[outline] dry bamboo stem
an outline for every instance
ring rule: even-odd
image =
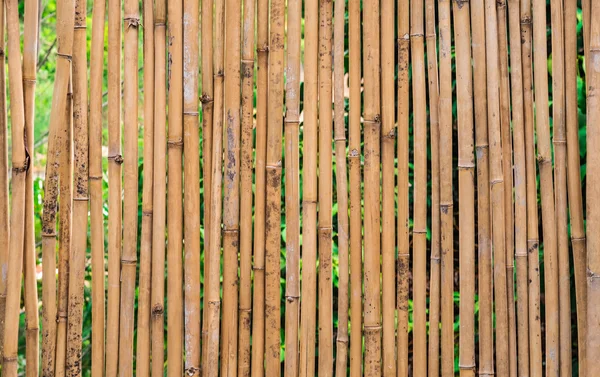
[[[240,160],[240,224],[247,224],[240,229],[240,295],[238,309],[238,376],[249,377],[251,372],[251,349],[250,345],[251,337],[252,309],[252,222],[253,204],[252,195],[254,118],[253,114],[254,90],[254,66],[255,0],[244,0],[243,16],[241,58],[241,125]]]
[[[361,127],[361,72],[360,45],[361,41],[360,20],[360,0],[351,0],[348,5],[349,21],[349,82],[350,87],[349,130],[349,148],[348,159],[350,182],[350,272],[353,276],[362,276],[362,232],[361,209]],[[362,279],[354,279],[354,283],[351,282],[351,306],[350,361],[350,376],[355,377],[362,375]]]
[[[427,66],[429,97],[430,132],[431,146],[431,224],[430,288],[429,323],[429,338],[428,377],[439,377],[440,333],[439,329],[440,321],[440,291],[441,287],[440,276],[440,170],[439,118],[438,114],[439,108],[439,92],[436,25],[435,14],[435,2],[431,0],[426,0],[425,7],[427,60]]]
[[[555,209],[552,169],[552,152],[550,140],[548,105],[548,84],[546,69],[536,69],[534,74],[536,109],[535,117],[538,146],[537,157],[540,173],[540,185],[542,208],[542,220],[544,243],[545,312],[546,346],[545,350],[546,358],[546,377],[559,376],[560,357],[559,352],[559,297],[557,243]],[[533,7],[534,67],[546,67],[547,62],[546,33],[546,3],[539,0],[533,0]]]
[[[240,97],[241,31],[240,27],[241,15],[241,3],[237,0],[226,0],[225,9],[225,34],[227,47],[225,51],[225,72],[224,113],[226,113],[224,154],[226,158],[224,169],[223,230],[223,302],[221,334],[221,376],[228,377],[233,377],[237,375],[238,288],[238,272],[240,197],[239,185],[240,155]]]
[[[590,198],[595,198],[598,193],[598,157],[597,153],[599,145],[599,131],[595,128],[599,123],[599,107],[597,89],[600,78],[600,61],[597,56],[600,51],[600,26],[597,22],[590,25],[591,30],[589,44],[589,64],[587,68],[588,79],[587,84],[587,105],[588,113],[587,144],[589,148],[587,179],[587,193]],[[598,250],[598,202],[588,203],[587,210],[587,227],[589,234],[587,247],[588,294],[587,321],[588,325],[587,342],[586,348],[588,353],[587,358],[591,360],[597,360],[600,355],[600,313],[597,305],[591,304],[596,302],[600,296],[599,284],[600,260]],[[600,19],[600,3],[592,2],[590,18],[596,20]],[[590,361],[587,365],[586,376],[592,376],[596,371],[595,364]]]
[[[586,369],[586,343],[585,338],[587,323],[585,314],[587,305],[586,282],[586,244],[584,226],[580,166],[578,110],[577,98],[578,94],[577,83],[578,60],[577,55],[577,2],[567,1],[564,4],[565,67],[566,129],[567,151],[567,181],[568,201],[571,226],[571,239],[575,279],[577,314],[578,354],[579,374],[584,377]]]
[[[24,258],[24,293],[26,320],[26,377],[32,377],[37,376],[39,371],[39,322],[36,268],[35,228],[34,210],[33,179],[32,170],[28,170],[26,174],[25,219]],[[38,20],[39,14],[39,4],[37,0],[25,1],[23,56],[23,75],[24,111],[26,150],[30,152],[34,150],[34,124],[35,102],[36,68],[39,39],[39,24]]]
[[[23,89],[23,75],[21,63],[18,5],[17,1],[6,1],[7,32],[8,38],[9,76],[11,123],[12,155],[12,197],[10,221],[10,237],[7,282],[7,288],[3,366],[3,376],[17,376],[17,360],[20,306],[21,296],[21,277],[23,270],[23,257],[25,233],[26,177],[30,161],[26,138]]]
[[[281,209],[280,205],[281,191],[281,163],[283,111],[284,65],[284,44],[285,4],[284,0],[271,0],[271,7],[269,45],[270,52],[269,61],[268,114],[266,165],[265,263],[265,322],[266,326],[265,335],[265,375],[272,377],[279,377],[281,373],[280,364],[280,269]]]
[[[505,203],[501,135],[500,112],[500,91],[498,33],[498,24],[496,6],[496,2],[492,0],[486,0],[485,7],[487,73],[488,117],[488,130],[490,149],[490,168],[491,212],[492,224],[496,224],[492,233],[492,240],[494,255],[494,290],[496,321],[496,372],[499,377],[507,377],[509,373],[509,349],[507,340],[509,335],[508,323],[506,269],[505,236]]]
[[[168,163],[167,198],[167,232],[168,236],[167,251],[168,280],[167,289],[168,310],[167,315],[167,361],[167,373],[169,377],[182,376],[183,372],[182,358],[183,352],[183,281],[182,251],[183,247],[182,221],[183,217],[182,196],[183,108],[183,1],[179,0],[167,1],[168,65],[168,123],[167,146]]]
[[[558,255],[558,266],[559,323],[560,376],[571,376],[571,344],[571,319],[569,249],[568,229],[567,192],[567,161],[566,128],[565,78],[564,31],[563,1],[552,0],[551,5],[552,37],[552,84],[553,100],[552,104],[553,114],[553,140],[555,156],[554,165],[555,190],[556,232]]]
[[[111,325],[107,327],[106,336],[106,377],[117,377],[118,364],[120,281],[120,274],[121,266],[120,261],[122,244],[121,240],[122,230],[122,208],[121,199],[122,195],[121,166],[123,159],[121,152],[121,27],[121,2],[117,0],[108,0],[108,55],[112,58],[108,59],[108,131],[109,135],[108,174],[109,186],[108,203],[109,211],[108,234],[108,292],[107,323]]]
[[[513,135],[514,169],[514,186],[515,198],[514,217],[515,256],[517,267],[517,328],[518,376],[529,376],[529,344],[528,311],[527,230],[526,166],[525,153],[523,85],[522,63],[521,52],[521,37],[519,7],[519,0],[508,0],[509,40],[510,44],[511,88]]]
[[[315,375],[316,299],[317,280],[316,267],[317,234],[317,166],[318,122],[317,117],[318,93],[317,77],[318,37],[318,0],[307,0],[305,4],[304,85],[304,122],[303,145],[313,147],[303,150],[303,191],[302,216],[303,220],[302,255],[301,325],[300,342],[300,377],[311,377]],[[259,85],[261,84],[260,77],[260,59],[259,62]],[[257,158],[257,179],[256,183],[258,186],[258,162]],[[362,355],[362,341],[359,347]],[[259,146],[257,133],[257,150]],[[260,20],[260,6],[258,19]],[[259,210],[257,197],[257,211]],[[262,225],[256,222],[257,226]],[[255,300],[260,296],[255,296]]]
[[[154,67],[154,79],[155,83],[154,100],[154,139],[153,196],[152,252],[151,305],[151,348],[152,358],[151,363],[152,375],[162,376],[164,372],[164,307],[165,253],[166,183],[166,148],[167,144],[166,135],[166,50],[166,0],[155,1],[154,34],[155,38]]]
[[[68,298],[68,318],[67,341],[66,369],[68,376],[80,376],[82,371],[82,330],[84,294],[85,267],[87,243],[88,205],[89,200],[88,191],[88,96],[86,22],[87,15],[86,1],[78,0],[75,6],[74,40],[72,65],[73,85],[73,146],[74,156],[73,219],[72,248],[69,265]]]
[[[477,162],[477,216],[478,270],[479,324],[478,328],[479,334],[479,376],[494,376],[493,328],[492,314],[493,310],[491,229],[490,218],[489,151],[487,121],[487,100],[485,40],[486,36],[484,10],[484,0],[476,0],[471,3],[471,14],[474,96],[475,122],[475,138]]]
[[[201,248],[200,241],[200,159],[198,78],[199,56],[199,43],[198,39],[199,25],[199,0],[184,0],[183,27],[183,86],[184,170],[185,174],[184,185],[184,233],[185,251],[184,285],[185,305],[184,312],[185,334],[184,338],[185,346],[185,376],[200,376],[201,305],[200,300],[201,285],[200,278]]]
[[[380,274],[380,148],[381,117],[380,112],[380,40],[379,36],[380,10],[378,2],[368,2],[364,4],[363,15],[363,56],[364,78],[364,111],[363,115],[364,139],[364,204],[364,237],[365,247],[364,282],[365,289],[364,310],[364,328],[365,336],[364,375],[368,377],[381,376],[381,343],[382,329],[381,325]]]
[[[536,179],[536,166],[534,130],[534,118],[532,74],[532,35],[531,2],[527,0],[522,0],[521,5],[521,28],[523,79],[524,109],[525,141],[526,175],[527,201],[527,234],[528,268],[529,329],[530,371],[530,377],[542,377],[542,349],[540,301],[539,249],[537,196]]]
[[[408,0],[400,0],[398,4],[397,14],[398,18],[398,108],[398,125],[397,161],[398,171],[398,216],[397,227],[398,239],[397,282],[397,292],[396,303],[398,311],[397,372],[399,377],[407,377],[409,372],[408,366],[409,352],[408,321],[409,293],[410,244],[409,237],[409,124],[410,112],[409,53],[410,47],[409,28],[410,12]],[[351,191],[355,184],[351,183]],[[360,85],[356,91],[360,91]],[[360,217],[360,211],[356,214]],[[357,41],[358,46],[361,41]],[[356,105],[360,107],[360,102]]]
[[[396,377],[395,321],[395,196],[395,115],[394,47],[395,0],[383,0],[381,4],[381,150],[382,176],[382,227],[381,242],[382,264],[382,304],[383,348],[382,359],[383,377]],[[334,61],[341,60],[343,65],[343,57]]]
[[[152,0],[145,0],[143,4],[143,35],[144,93],[143,116],[144,121],[143,176],[142,201],[142,217],[140,247],[139,283],[137,325],[136,375],[143,377],[150,377],[151,336],[150,332],[151,318],[151,282],[153,206],[154,137],[154,24],[154,12]]]
[[[460,328],[459,367],[461,376],[470,377],[475,377],[475,312],[474,308],[475,284],[475,189],[474,185],[475,177],[475,169],[473,129],[473,103],[472,98],[473,92],[471,58],[471,49],[470,8],[468,3],[453,2],[454,25],[454,33],[456,48],[457,111],[458,119],[458,146],[459,204],[459,249],[460,257],[459,261],[460,279],[460,314],[461,324]]]
[[[267,21],[269,16],[269,0],[257,0],[257,84],[256,107],[255,185],[256,189],[255,195],[254,236],[254,263],[253,268],[254,276],[252,336],[252,356],[251,369],[252,377],[260,377],[264,376],[265,330],[265,240],[266,162],[267,128],[268,112],[267,113],[268,83],[269,39],[269,25]]]
[[[319,346],[318,369],[318,375],[328,377],[332,376],[333,372],[333,311],[332,256],[332,213],[331,209],[333,204],[332,195],[332,111],[331,107],[332,91],[332,2],[327,0],[319,0],[319,67],[318,72],[319,122],[318,151],[319,155],[318,198],[319,202],[318,217],[318,250],[319,255],[318,292],[318,342]]]
[[[440,275],[441,289],[441,320],[442,324],[441,337],[441,376],[448,377],[453,375],[454,355],[454,340],[453,323],[454,319],[453,298],[454,286],[453,259],[453,216],[452,173],[452,73],[450,0],[440,1],[438,11],[439,17],[440,51],[439,78],[440,82],[439,105],[439,121],[440,197],[439,209],[440,213],[441,241],[441,271]],[[425,177],[421,184],[425,186]],[[421,227],[425,232],[425,224]]]
[[[300,85],[301,43],[301,32],[302,2],[298,0],[288,1],[287,40],[286,95],[285,134],[285,165],[286,245],[286,292],[285,347],[286,351],[285,366],[285,377],[297,377],[299,372],[299,337],[300,283],[300,213],[299,202],[300,198],[299,189],[299,152]]]
[[[92,377],[104,377],[105,310],[104,225],[102,183],[103,178],[102,161],[102,131],[103,126],[102,111],[102,89],[104,53],[104,37],[106,4],[106,0],[96,0],[93,7],[92,34],[90,57],[90,91],[89,114],[89,188],[90,210],[90,226],[91,234],[90,239],[92,259],[92,305],[94,309],[92,315]],[[143,363],[140,358],[137,363]]]
[[[6,94],[6,71],[5,48],[5,34],[6,26],[4,1],[0,1],[0,110],[0,268],[6,272],[8,267],[9,233],[9,175],[8,144],[8,128]],[[6,275],[0,275],[0,360],[3,360],[4,333],[5,329],[4,323],[6,298]],[[44,331],[46,328],[46,321],[43,315]],[[43,308],[43,313],[46,313],[46,304]],[[42,245],[46,244],[43,240]]]
[[[205,324],[203,332],[207,334],[203,346],[203,352],[202,361],[204,365],[203,372],[203,377],[216,376],[218,372],[219,358],[219,321],[221,308],[220,293],[220,266],[221,232],[222,199],[221,197],[223,176],[222,172],[223,144],[223,107],[224,43],[224,29],[225,1],[219,0],[215,3],[215,17],[216,23],[213,55],[214,59],[214,106],[211,148],[211,191],[209,211],[210,215],[208,232],[209,246],[208,255],[204,256],[209,269],[205,275]]]

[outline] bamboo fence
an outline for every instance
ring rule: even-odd
[[[596,376],[600,349],[600,2],[565,0],[142,0],[79,0],[57,1],[52,104],[47,124],[35,124],[37,71],[40,3],[36,0],[0,0],[0,370],[3,376],[132,376],[353,377]],[[35,127],[48,128],[42,197],[34,196]],[[107,112],[102,110],[106,88]]]

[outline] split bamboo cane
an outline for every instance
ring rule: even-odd
[[[7,271],[8,267],[9,235],[9,171],[8,148],[8,127],[6,93],[6,82],[5,33],[6,29],[4,1],[0,1],[0,6],[0,269]],[[4,333],[5,329],[4,321],[5,315],[6,293],[6,275],[0,276],[0,360],[3,360]],[[45,317],[43,316],[43,330],[45,331],[47,326]],[[42,314],[46,313],[46,305],[44,305]],[[43,247],[47,241],[42,240]],[[43,237],[45,229],[42,229],[42,237]],[[55,243],[55,235],[53,235],[53,242]],[[41,221],[45,220],[44,214]],[[55,279],[54,274],[51,278]]]

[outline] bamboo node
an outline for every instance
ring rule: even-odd
[[[130,16],[124,18],[124,21],[127,25],[127,27],[138,28],[140,25],[140,18],[136,16]]]
[[[78,201],[85,202],[89,201],[89,197],[75,197],[74,196],[73,201]]]
[[[32,77],[25,77],[24,75],[23,80],[23,82],[26,83],[36,83],[37,81],[35,77],[31,78]]]
[[[265,267],[252,266],[254,267],[252,269],[255,271],[265,271]]]
[[[100,176],[95,175],[91,175],[87,177],[89,178],[87,179],[92,180],[101,180],[103,178],[100,174]]]
[[[156,304],[152,309],[152,315],[153,317],[162,316],[164,312],[164,307],[160,304]]]
[[[538,155],[537,160],[539,165],[542,165],[551,164],[551,159],[546,157],[542,155]]]
[[[473,364],[466,364],[468,365],[459,364],[459,370],[475,370],[475,367],[477,367]]]
[[[358,150],[354,148],[348,153],[348,157],[351,158],[359,158],[360,156],[360,154]]]
[[[521,19],[520,24],[523,26],[531,26],[532,24],[532,18],[529,16],[525,16]]]
[[[595,280],[600,279],[600,274],[596,273],[592,271],[588,268],[587,271],[588,278],[591,280]]]
[[[6,363],[16,363],[18,358],[17,356],[4,356],[3,360],[5,364]]]
[[[204,104],[209,104],[214,102],[213,98],[207,94],[203,94],[200,98],[201,103]]]
[[[425,39],[427,40],[425,41],[430,41],[437,40],[437,36],[435,32],[434,33],[430,33],[426,34]]]
[[[292,302],[296,301],[300,299],[300,296],[294,295],[286,295],[286,297],[285,297],[287,302]]]
[[[56,238],[57,234],[58,233],[55,232],[51,233],[42,233],[42,238]]]
[[[465,5],[464,4],[469,2],[469,0],[454,0],[459,9],[463,9],[461,8]]]
[[[241,59],[241,63],[246,64],[254,64],[254,60],[252,59]]]
[[[199,116],[199,112],[195,111],[185,111],[184,110],[183,115],[194,116]]]
[[[120,165],[121,164],[124,162],[122,155],[118,154],[116,155],[108,156],[108,159],[109,161],[112,160],[116,163]]]
[[[364,332],[378,332],[382,330],[382,325],[365,325],[364,328]]]
[[[76,25],[74,26],[74,30],[83,30],[87,29],[87,26],[84,24],[79,24],[81,25]]]
[[[424,38],[424,34],[422,33],[411,33],[410,36],[412,39],[423,38]]]
[[[286,124],[295,125],[299,125],[300,121],[297,119],[288,119],[287,116],[284,120],[285,125]]]
[[[387,134],[383,135],[384,139],[394,140],[395,138],[395,130],[393,127]]]
[[[169,140],[167,141],[167,145],[169,149],[181,149],[183,146],[183,140],[180,138],[173,140]]]
[[[137,264],[137,260],[135,259],[121,259],[121,264],[124,265],[135,265]]]
[[[199,375],[201,370],[197,367],[191,366],[185,369],[187,370],[185,371],[186,375],[191,376],[193,376],[197,374]]]
[[[462,163],[458,164],[457,169],[460,170],[467,170],[474,169],[475,167],[475,163],[471,162],[467,163]]]
[[[143,216],[149,217],[153,215],[153,211],[151,210],[143,210],[142,213]]]
[[[582,237],[571,237],[571,239],[572,243],[583,242],[587,241],[585,236]]]
[[[413,234],[427,234],[427,231],[425,230],[413,230]]]
[[[348,140],[344,137],[334,137],[334,142],[345,142]]]
[[[261,47],[257,47],[256,51],[258,52],[256,53],[268,53],[269,51],[269,47],[267,43],[266,43]]]
[[[506,1],[504,0],[497,0],[496,3],[497,3],[497,7],[501,8],[505,8],[507,5]]]
[[[566,140],[564,139],[558,139],[554,138],[553,140],[553,144],[558,145],[564,145],[566,144]]]
[[[504,180],[499,178],[500,179],[495,179],[490,181],[490,186],[493,186],[499,184],[503,184]]]
[[[68,60],[70,63],[72,60],[72,55],[68,54],[64,54],[64,53],[57,52],[57,56],[58,58],[62,58]]]

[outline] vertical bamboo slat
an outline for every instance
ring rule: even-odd
[[[9,173],[8,144],[9,136],[8,132],[6,78],[6,59],[5,46],[6,48],[5,36],[6,26],[4,1],[0,1],[0,6],[0,121],[0,268],[7,271],[8,265],[9,243]],[[6,275],[0,275],[0,360],[3,360],[3,354],[5,323],[6,285]],[[46,311],[46,304],[42,308],[43,328],[44,332],[48,327],[45,315]],[[44,233],[45,229],[42,229],[42,249],[45,250],[44,247],[48,241],[44,241]],[[44,206],[44,211],[42,215],[42,227],[44,225],[46,210]],[[42,349],[43,351],[45,342],[42,342]],[[55,236],[53,235],[53,242],[55,242]]]

